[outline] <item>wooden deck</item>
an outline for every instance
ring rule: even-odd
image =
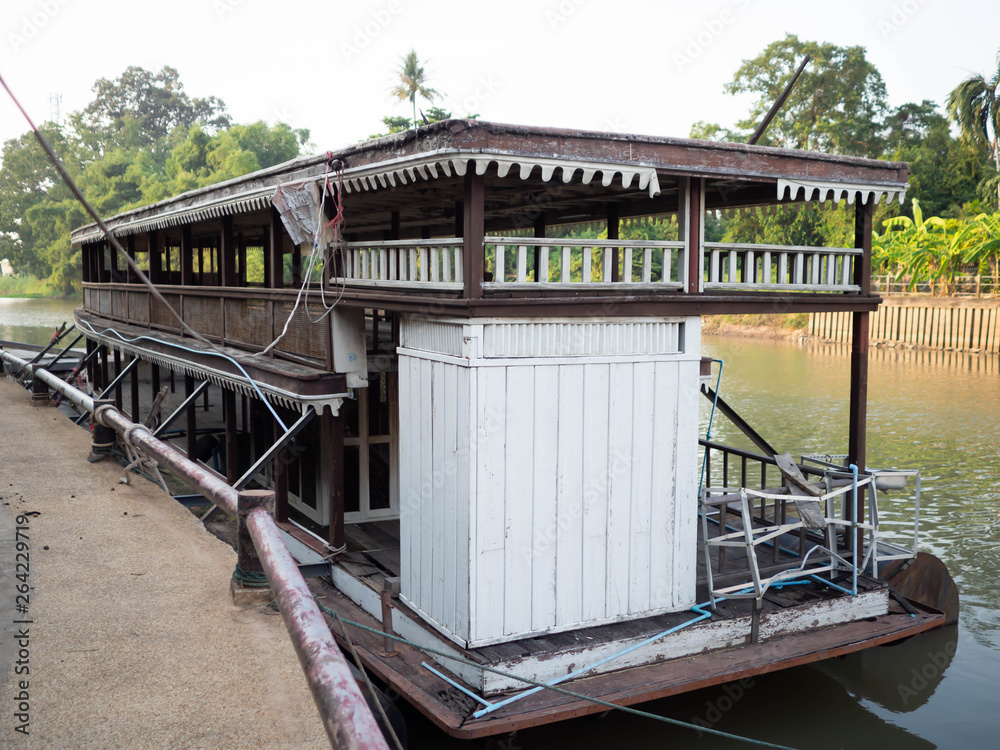
[[[649,646],[604,666],[605,672],[563,683],[564,688],[627,706],[747,677],[838,656],[907,637],[943,624],[943,615],[925,608],[914,618],[888,599],[886,583],[861,575],[857,597],[849,597],[817,583],[767,591],[761,616],[761,643],[750,644],[750,603],[745,600],[722,601],[711,619],[656,641],[661,655],[650,658]],[[398,691],[444,731],[454,736],[472,739],[604,711],[598,704],[545,690],[476,720],[471,714],[482,706],[423,667],[425,661],[493,702],[499,693],[515,694],[523,683],[487,672],[475,679],[470,676],[482,670],[425,654],[418,649],[397,644],[398,658],[380,657],[383,641],[380,636],[353,628],[348,633],[366,666],[384,682]],[[638,620],[545,635],[477,649],[463,649],[442,636],[403,602],[395,599],[393,623],[406,622],[404,637],[476,663],[533,679],[547,680],[554,665],[566,674],[693,619],[696,615],[688,610]],[[336,568],[364,586],[371,596],[382,589],[384,578],[399,575],[398,521],[381,521],[347,526],[348,555]],[[342,592],[317,579],[312,585],[325,604],[347,619],[381,630],[381,621]],[[726,561],[723,583],[745,580],[746,561],[731,554]],[[761,572],[786,567],[796,558],[781,551],[776,565],[770,549],[760,553]],[[823,627],[829,612],[839,608],[842,622]],[[698,589],[698,602],[708,601],[702,569]]]
[[[587,696],[626,705],[632,705],[752,676],[831,658],[904,638],[943,625],[943,615],[928,610],[913,618],[893,603],[887,615],[777,638],[758,644],[729,648],[563,683],[563,687]],[[479,719],[471,717],[480,704],[428,671],[422,664],[431,659],[417,648],[397,644],[398,657],[388,658],[378,656],[384,639],[374,634],[351,627],[348,634],[366,667],[378,678],[403,695],[442,730],[455,737],[473,739],[605,711],[604,706],[545,690]],[[312,585],[324,604],[348,619],[378,629],[381,623],[333,587],[315,580]],[[465,658],[485,664],[499,658],[496,648],[508,650],[518,645],[525,651],[555,646],[552,639],[532,639],[501,647],[461,653]],[[562,636],[583,639],[600,637],[600,632],[623,625],[584,630]],[[670,619],[690,619],[690,612],[658,619],[661,625]],[[627,626],[639,630],[652,622]],[[720,616],[733,609],[720,605]],[[337,633],[339,641],[346,647],[344,635]],[[396,606],[406,613],[406,605],[396,602]],[[769,606],[781,606],[771,600]]]

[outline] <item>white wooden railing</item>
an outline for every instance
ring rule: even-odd
[[[463,285],[463,241],[460,237],[430,240],[395,240],[364,242],[345,242],[340,244],[342,261],[342,276],[333,276],[334,282],[342,280],[354,285],[368,285],[375,286],[386,284],[432,289],[461,289]]]
[[[486,270],[493,278],[483,286],[490,287],[525,285],[633,284],[648,284],[660,289],[679,289],[683,287],[684,263],[684,242],[673,241],[588,240],[557,238],[510,238],[484,237],[486,253]],[[617,263],[617,274],[613,269]]]
[[[863,254],[862,249],[705,242],[702,263],[705,289],[760,291],[773,291],[780,290],[830,292],[858,292],[861,288],[853,283],[853,259]]]
[[[626,285],[662,290],[683,290],[687,274],[684,242],[550,238],[523,238],[488,236],[484,238],[485,289],[528,287],[554,289],[584,285],[615,287]],[[850,292],[861,291],[853,282],[855,258],[862,254],[862,249],[706,242],[701,250],[703,290]],[[341,243],[340,276],[334,275],[331,281],[363,286],[388,286],[454,291],[463,289],[463,241],[460,237],[429,240],[395,240]]]

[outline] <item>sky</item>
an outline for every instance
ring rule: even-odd
[[[740,64],[786,34],[842,46],[861,45],[884,78],[891,106],[930,99],[941,105],[953,86],[972,73],[995,74],[1000,40],[1000,3],[995,0],[842,0],[838,3],[772,0],[706,0],[700,3],[638,0],[508,0],[495,3],[443,0],[176,0],[154,3],[114,0],[3,0],[0,28],[0,72],[36,121],[53,119],[57,95],[61,117],[88,104],[97,78],[117,78],[129,64],[156,71],[166,65],[176,68],[189,96],[220,96],[236,122],[279,121],[310,130],[315,152],[346,146],[382,130],[383,115],[409,116],[409,105],[394,101],[390,94],[401,58],[413,47],[425,65],[429,84],[443,95],[435,104],[461,116],[472,112],[489,121],[685,137],[699,119],[729,126],[746,116],[751,100],[722,92]],[[5,95],[0,102],[0,141],[24,133],[26,124]]]

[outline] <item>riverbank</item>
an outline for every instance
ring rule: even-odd
[[[799,342],[810,338],[807,328],[808,315],[732,315],[704,316],[701,329],[704,334],[760,339],[781,340]]]

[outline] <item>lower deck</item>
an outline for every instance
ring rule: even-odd
[[[345,648],[349,639],[370,671],[405,697],[448,734],[466,738],[487,736],[603,711],[605,707],[591,699],[630,705],[841,655],[902,639],[943,624],[944,616],[928,608],[905,607],[890,598],[887,583],[865,575],[859,577],[856,597],[814,581],[766,591],[758,623],[758,637],[753,636],[752,600],[721,600],[709,618],[707,580],[703,563],[699,566],[698,609],[547,635],[468,650],[447,639],[396,596],[392,601],[391,619],[395,633],[409,643],[388,643],[382,636],[381,591],[399,575],[398,520],[347,525],[348,550],[331,569],[333,585],[316,579],[312,586],[325,605],[348,621],[372,629],[367,631],[350,624],[346,633],[334,631]],[[762,577],[795,564],[798,557],[785,550],[800,542],[788,535],[776,549],[757,552]],[[715,576],[715,587],[748,579],[746,559],[730,553]],[[579,671],[579,676],[558,684],[570,693],[541,689],[477,717],[476,711],[504,702],[536,682],[550,682]],[[288,525],[289,535],[302,543],[295,555],[308,557],[307,546],[322,547],[306,530]],[[459,659],[436,655],[423,649],[435,650]]]

